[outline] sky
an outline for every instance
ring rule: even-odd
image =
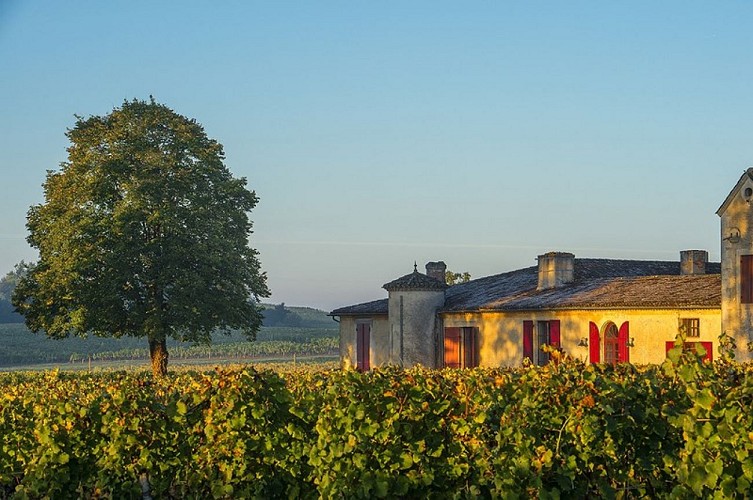
[[[153,98],[203,125],[208,135],[224,145],[227,167],[259,195],[250,244],[257,249],[273,295],[267,301],[326,309],[387,297],[381,285],[431,261],[444,260],[450,269],[480,277],[536,264],[536,256],[549,251],[569,251],[580,257],[679,260],[680,249],[708,249],[711,260],[720,260],[719,220],[715,213],[753,157],[753,3],[742,1],[570,1],[377,1],[107,1],[0,1],[0,274],[21,260],[34,261],[37,253],[25,243],[27,209],[44,201],[42,186],[46,173],[66,161],[67,131],[79,116],[104,115],[127,100]]]

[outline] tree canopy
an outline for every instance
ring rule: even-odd
[[[72,335],[127,336],[148,338],[155,376],[167,372],[166,338],[208,343],[215,331],[241,330],[253,339],[263,319],[257,301],[269,293],[256,251],[249,246],[252,223],[247,215],[259,202],[255,193],[246,188],[246,178],[235,179],[225,165],[222,144],[208,137],[200,124],[151,99],[127,101],[106,116],[77,117],[75,125],[65,133],[69,139],[68,158],[59,171],[48,171],[44,187],[45,203],[30,207],[27,224],[29,243],[39,251],[39,260],[17,286],[12,300],[32,331],[43,331],[52,338]]]
[[[445,280],[448,285],[453,285],[461,283],[465,283],[471,280],[471,276],[470,273],[466,272],[459,273],[447,270],[445,274]]]

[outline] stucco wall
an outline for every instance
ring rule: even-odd
[[[735,338],[738,348],[736,359],[741,361],[753,359],[745,346],[753,339],[753,304],[740,304],[740,283],[739,279],[740,255],[753,254],[753,207],[737,191],[733,196],[731,202],[721,217],[722,294],[722,323],[727,334]],[[739,190],[743,190],[747,187],[753,188],[753,181],[748,179]]]
[[[355,368],[357,364],[356,349],[356,327],[358,322],[367,322],[371,324],[370,341],[370,365],[373,367],[381,364],[385,364],[389,363],[390,340],[389,331],[389,323],[386,316],[366,316],[362,317],[346,316],[340,317],[340,354],[341,364],[343,368]]]
[[[700,337],[687,340],[713,342],[713,358],[718,358],[718,337],[720,333],[720,310],[615,310],[498,313],[456,313],[443,315],[443,327],[460,327],[471,326],[479,328],[479,365],[484,366],[519,366],[523,359],[523,344],[522,337],[524,320],[541,321],[560,320],[561,347],[566,353],[589,362],[589,348],[578,346],[580,339],[589,339],[589,323],[593,322],[602,330],[608,322],[614,322],[618,328],[624,321],[629,321],[629,336],[634,339],[634,347],[630,347],[630,362],[635,363],[661,363],[665,358],[665,342],[674,340],[678,332],[680,318],[698,318],[700,322]]]
[[[409,367],[419,364],[429,367],[436,367],[437,331],[437,309],[444,304],[444,291],[394,291],[389,293],[390,329],[393,340],[392,358],[396,364]]]

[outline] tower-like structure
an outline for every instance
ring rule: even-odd
[[[721,277],[722,285],[721,296],[722,302],[721,306],[722,330],[728,335],[734,337],[737,343],[736,360],[745,361],[752,359],[746,345],[753,340],[753,168],[748,168],[731,191],[717,212],[721,219]]]
[[[443,262],[432,263],[427,264],[427,274],[419,273],[415,264],[413,272],[390,282],[382,287],[388,291],[388,308],[390,339],[390,363],[405,367],[409,367],[419,364],[429,367],[437,367],[439,343],[438,336],[439,327],[437,313],[438,309],[444,305],[446,282],[437,278],[443,277],[446,267]]]

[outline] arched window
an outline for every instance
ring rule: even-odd
[[[609,322],[607,325],[604,332],[604,363],[616,364],[620,360],[619,351],[619,332],[617,326],[613,323]]]

